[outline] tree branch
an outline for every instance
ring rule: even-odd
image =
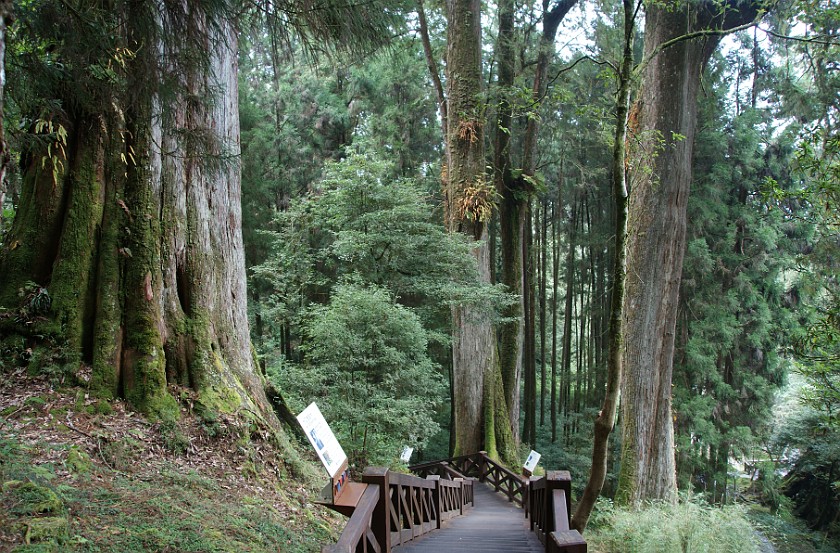
[[[444,91],[436,61],[434,57],[430,41],[423,0],[417,0],[417,12],[419,19],[420,33],[427,64],[432,81],[436,90],[438,106],[440,111],[443,135],[447,136],[447,124],[448,118],[447,109]]]
[[[665,50],[680,43],[693,39],[713,36],[717,37],[731,34],[757,26],[766,13],[760,13],[756,18],[747,23],[730,28],[710,29],[703,29],[685,34],[666,41],[656,46],[649,55],[641,61],[635,70],[635,75],[641,74],[645,69],[656,57]]]

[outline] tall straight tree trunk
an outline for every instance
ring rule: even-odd
[[[564,416],[564,436],[566,435],[568,426],[568,417],[570,409],[572,338],[572,324],[574,307],[575,279],[576,239],[577,218],[579,211],[579,199],[573,199],[571,206],[571,217],[567,224],[569,240],[566,261],[565,294],[565,302],[562,347],[561,368],[560,401],[559,410]]]
[[[525,238],[523,244],[523,258],[527,263],[523,273],[524,279],[524,295],[527,299],[525,314],[525,343],[524,370],[528,376],[528,386],[526,390],[526,401],[525,407],[528,424],[525,431],[525,441],[530,444],[534,444],[536,433],[535,417],[536,395],[536,380],[535,297],[534,277],[536,273],[535,266],[535,250],[533,246],[532,202],[529,201],[527,219],[525,229]]]
[[[479,0],[447,0],[447,112],[449,116],[446,139],[447,159],[444,185],[447,221],[450,232],[461,232],[476,241],[475,253],[482,281],[490,283],[490,255],[487,239],[487,228],[493,206],[492,186],[484,172],[484,112],[480,99],[482,87],[481,73],[480,4]],[[496,336],[490,320],[477,308],[467,305],[453,306],[453,386],[455,409],[455,455],[473,453],[483,449],[512,462],[516,455],[497,353]]]
[[[527,321],[527,288],[525,284],[528,254],[525,239],[528,210],[527,206],[529,190],[523,178],[514,176],[511,148],[512,105],[508,99],[515,77],[515,54],[513,46],[514,0],[500,0],[499,5],[499,28],[495,52],[498,65],[498,86],[500,94],[494,145],[494,174],[496,190],[499,196],[499,213],[501,252],[501,268],[500,281],[508,288],[509,292],[518,296],[519,301],[508,308],[505,313],[507,321],[499,326],[499,355],[505,390],[505,396],[509,406],[511,423],[517,442],[519,437],[520,396],[519,390],[523,367],[523,351]]]
[[[546,327],[547,287],[547,251],[548,233],[548,198],[542,200],[540,256],[541,261],[539,265],[540,273],[539,301],[540,307],[540,360],[541,364],[540,377],[540,426],[544,426],[545,422],[546,376],[547,365],[546,362],[546,335],[547,331]]]
[[[635,506],[648,499],[675,500],[676,481],[671,386],[678,297],[686,235],[686,208],[691,178],[691,164],[697,117],[697,98],[702,70],[719,42],[720,34],[687,40],[678,39],[685,33],[709,29],[723,30],[747,22],[755,16],[756,8],[752,4],[724,5],[704,3],[672,6],[649,5],[645,14],[645,63],[631,139],[634,144],[628,226],[627,281],[623,310],[626,333],[622,387],[622,448],[617,501]],[[666,49],[661,46],[675,39]]]
[[[551,423],[551,443],[556,442],[557,436],[557,417],[558,413],[557,396],[557,323],[559,280],[559,250],[558,213],[560,210],[556,205],[552,207],[552,291],[552,329],[551,362],[551,386],[550,401]]]

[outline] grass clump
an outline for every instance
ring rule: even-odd
[[[754,530],[740,506],[713,507],[696,497],[681,499],[676,505],[662,502],[652,503],[640,510],[615,507],[611,502],[604,500],[599,501],[590,528],[586,534],[590,553],[620,552],[625,553],[759,553]]]

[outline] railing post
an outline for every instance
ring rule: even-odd
[[[566,514],[570,513],[571,479],[570,471],[546,471],[546,488],[544,498],[544,507],[546,515],[546,526],[545,531],[546,535],[558,530],[555,526],[555,508],[553,502],[554,490],[561,489],[565,491],[566,503]]]
[[[478,468],[479,476],[478,478],[480,482],[484,482],[486,480],[487,468],[487,459],[488,459],[486,451],[479,451],[478,456]]]
[[[381,553],[391,553],[391,534],[390,507],[391,495],[389,485],[389,472],[387,467],[367,467],[364,471],[362,478],[363,483],[379,485],[380,489],[379,500],[374,510],[371,522],[371,530],[375,537],[381,548]]]
[[[433,491],[433,499],[436,511],[436,529],[440,529],[442,526],[442,516],[444,504],[443,498],[442,485],[441,483],[442,479],[439,475],[431,475],[426,478],[435,481],[435,487]]]
[[[522,506],[525,512],[526,519],[530,517],[530,478],[529,476],[523,476],[523,491]]]

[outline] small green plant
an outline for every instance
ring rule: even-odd
[[[18,324],[29,325],[33,324],[37,317],[45,315],[51,310],[52,299],[47,289],[32,281],[28,281],[18,291],[18,295],[21,299],[20,306],[15,320]]]
[[[189,447],[190,443],[188,439],[175,421],[165,421],[160,424],[160,434],[164,445],[168,450],[177,455],[183,455]]]

